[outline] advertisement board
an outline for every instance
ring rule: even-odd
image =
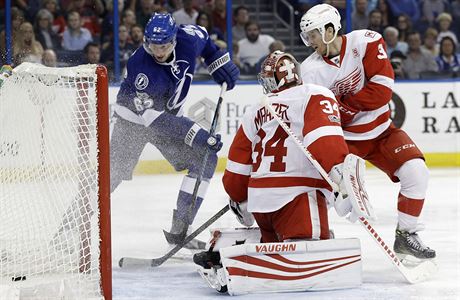
[[[421,150],[425,153],[428,166],[460,166],[460,81],[426,81],[420,82],[404,81],[395,83],[393,98],[390,104],[392,112],[392,118],[396,126],[400,127],[407,132]],[[217,170],[223,170],[229,147],[247,108],[260,102],[262,95],[262,87],[254,82],[237,85],[234,89],[226,93],[221,110],[217,132],[221,134],[224,145],[218,156],[222,159]],[[220,90],[219,86],[213,83],[197,83],[192,85],[184,109],[184,114],[204,127],[209,128],[215,109]],[[153,146],[147,145],[142,154],[140,163],[137,169],[137,173],[151,173],[173,171],[167,165],[162,156]],[[110,87],[110,102],[115,104],[118,87]]]

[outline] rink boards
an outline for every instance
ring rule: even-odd
[[[406,131],[426,156],[427,163],[430,167],[447,166],[460,166],[460,80],[443,80],[441,81],[402,81],[395,83],[393,98],[390,104],[394,123]],[[243,82],[226,94],[221,110],[218,132],[222,135],[223,147],[219,154],[219,162],[217,170],[222,171],[225,167],[229,146],[242,120],[245,110],[253,104],[258,102],[263,95],[261,86],[253,82]],[[191,88],[184,109],[184,114],[205,127],[209,127],[212,119],[219,92],[219,86],[212,82],[194,83]],[[137,174],[166,173],[174,171],[153,146],[148,145],[144,150],[136,170]],[[119,87],[110,87],[109,92],[111,104],[115,103]]]

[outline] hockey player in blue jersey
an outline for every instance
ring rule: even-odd
[[[137,49],[129,59],[127,65],[127,73],[120,87],[114,112],[115,123],[111,138],[111,192],[123,181],[131,179],[133,170],[146,144],[151,142],[177,171],[188,170],[183,180],[178,196],[170,233],[174,234],[183,233],[192,222],[203,200],[210,180],[214,173],[217,162],[217,152],[223,147],[219,135],[215,136],[212,145],[208,144],[210,133],[188,118],[182,115],[184,103],[192,81],[197,57],[203,57],[213,78],[218,84],[227,83],[227,89],[232,89],[239,76],[239,70],[231,60],[228,53],[221,50],[212,42],[204,28],[193,25],[177,25],[170,14],[155,14],[151,17],[145,29],[143,46]],[[194,185],[201,169],[207,147],[210,151],[203,178],[198,193],[193,216],[189,217],[189,208],[191,204]],[[204,248],[204,243],[195,240],[186,246],[190,248]],[[172,244],[180,241],[167,240]],[[155,199],[160,202],[165,199]]]

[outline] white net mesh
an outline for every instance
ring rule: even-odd
[[[96,66],[92,65],[58,69],[25,63],[16,68],[13,75],[4,82],[0,92],[0,286],[18,289],[21,298],[54,299],[78,299],[101,298],[99,263],[100,252],[99,248],[98,167],[96,76]]]

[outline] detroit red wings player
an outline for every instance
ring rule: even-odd
[[[242,124],[238,130],[230,148],[227,165],[223,179],[225,189],[232,200],[234,212],[242,214],[242,207],[253,213],[256,221],[260,228],[263,242],[278,242],[295,239],[329,239],[327,208],[325,196],[330,196],[327,183],[307,159],[302,152],[263,105],[259,104],[251,107],[245,114]],[[341,127],[337,102],[332,92],[323,87],[310,84],[301,84],[298,63],[292,55],[275,50],[263,63],[259,79],[272,105],[280,116],[290,127],[325,170],[329,172],[335,166],[341,166],[348,152]]]
[[[395,127],[391,121],[388,103],[391,99],[394,80],[394,73],[386,53],[384,41],[379,33],[368,30],[359,30],[337,37],[337,32],[341,29],[339,12],[333,7],[327,4],[321,4],[313,7],[305,13],[300,22],[301,37],[307,47],[312,47],[316,51],[301,64],[302,81],[324,86],[333,91],[339,102],[343,130],[350,152],[355,154],[369,161],[382,170],[395,182],[401,182],[401,188],[398,197],[398,222],[394,247],[395,252],[402,257],[410,255],[420,259],[427,259],[436,257],[435,251],[424,245],[417,234],[421,227],[417,222],[423,206],[428,182],[428,172],[422,153],[404,131]]]

